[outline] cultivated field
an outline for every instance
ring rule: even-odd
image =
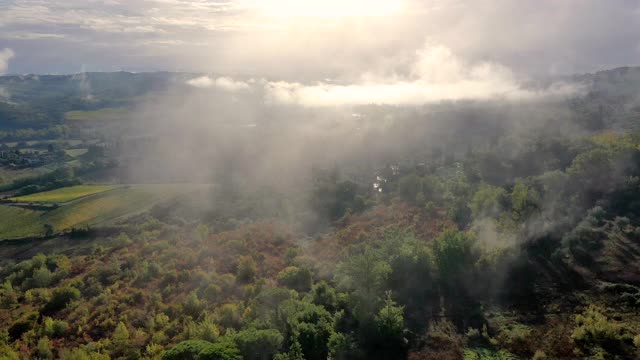
[[[11,200],[19,202],[29,202],[62,203],[74,200],[91,195],[114,189],[115,187],[111,185],[79,185],[77,186],[67,187],[45,192],[37,193],[19,197],[12,198]]]
[[[65,150],[66,154],[72,157],[78,157],[83,155],[87,153],[88,151],[89,150],[85,148],[81,148],[79,149],[69,149]]]
[[[34,235],[39,235],[44,233],[44,223],[40,222],[40,216],[43,212],[27,210],[15,207],[0,205],[0,239],[8,239],[24,237]]]
[[[100,110],[90,111],[73,111],[65,113],[65,118],[70,121],[98,121],[96,122],[118,120],[123,118],[127,116],[131,111],[126,108],[105,108]]]
[[[108,225],[131,216],[145,212],[158,202],[171,201],[178,196],[197,193],[201,194],[208,189],[208,185],[158,185],[105,186],[89,185],[77,186],[25,196],[19,201],[26,202],[40,202],[45,203],[60,202],[61,207],[48,211],[34,211],[6,205],[0,205],[0,240],[13,239],[43,235],[45,231],[45,224],[51,225],[55,232],[61,232],[76,228],[88,226],[96,227]]]

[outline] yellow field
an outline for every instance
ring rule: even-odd
[[[45,192],[37,193],[19,197],[11,198],[11,200],[19,202],[25,202],[29,203],[34,202],[59,203],[63,203],[109,190],[115,189],[115,186],[107,185],[79,185],[70,187],[62,188]]]
[[[79,149],[69,149],[65,150],[65,153],[70,156],[75,158],[85,154],[89,151],[87,150],[89,149],[83,148]]]
[[[34,199],[51,199],[55,198],[65,200],[58,208],[48,211],[33,211],[5,205],[0,205],[0,240],[22,238],[32,236],[43,236],[45,229],[45,224],[51,225],[56,232],[61,232],[76,228],[87,226],[97,227],[111,224],[120,220],[146,211],[159,202],[172,201],[177,197],[189,194],[196,199],[206,199],[205,193],[210,189],[209,185],[159,185],[150,185],[108,186],[100,192],[96,192],[97,185],[85,185],[56,190],[44,193],[28,195]],[[75,190],[65,198],[61,195],[51,196],[51,193],[63,191],[70,192],[64,189],[71,189]],[[85,192],[86,196],[78,197],[83,188],[93,190]],[[46,202],[41,200],[37,202]]]

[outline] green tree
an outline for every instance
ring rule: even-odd
[[[368,246],[359,254],[353,254],[346,260],[338,265],[336,276],[337,283],[344,289],[351,291],[351,295],[356,303],[356,311],[361,318],[372,318],[380,298],[384,291],[387,278],[391,272],[391,268],[381,252]]]
[[[191,292],[187,297],[184,302],[183,306],[184,312],[194,318],[198,318],[203,309],[202,303],[198,297],[196,292]]]
[[[306,360],[302,351],[302,348],[299,342],[295,341],[293,341],[290,347],[288,352],[283,354],[277,354],[274,358],[274,360]]]
[[[130,335],[127,326],[123,322],[119,322],[114,331],[112,338],[112,343],[118,348],[123,348],[127,346],[129,342]]]
[[[45,336],[45,337],[39,339],[36,348],[36,357],[39,359],[53,359],[53,355],[51,343],[50,343],[49,339]]]
[[[274,329],[269,329],[259,330],[254,328],[251,328],[237,332],[230,337],[240,350],[244,360],[267,360],[272,358],[280,349],[283,343],[284,339],[280,332]]]
[[[482,215],[494,217],[498,216],[503,209],[506,198],[506,192],[503,188],[491,186],[492,185],[482,184],[474,195],[470,205],[474,217],[478,217]]]
[[[41,288],[48,287],[52,282],[53,276],[50,270],[45,266],[37,269],[33,272],[32,283],[32,287],[37,288]]]
[[[466,272],[471,269],[478,257],[474,247],[475,242],[473,238],[462,232],[455,230],[448,230],[434,240],[432,247],[434,258],[436,264],[441,285],[446,286],[461,281]]]
[[[244,256],[239,259],[238,263],[237,274],[236,278],[238,282],[243,283],[250,283],[254,281],[257,274],[257,265],[254,259],[250,256]]]
[[[406,351],[405,348],[403,307],[397,305],[391,296],[391,292],[387,291],[386,295],[385,304],[375,317],[375,321],[377,330],[377,340],[372,347],[377,352],[381,351],[386,354],[385,358],[403,358]]]
[[[187,340],[178,344],[169,350],[164,352],[162,356],[162,360],[242,360],[242,356],[236,346],[231,341],[224,341],[217,343],[212,343],[201,340]]]
[[[522,181],[518,181],[515,185],[511,194],[512,207],[515,213],[521,218],[528,216],[534,209],[536,209],[540,200],[540,196],[536,190],[528,186]]]
[[[312,275],[310,270],[306,268],[300,268],[293,266],[289,266],[281,271],[277,276],[277,280],[280,285],[293,289],[300,292],[305,292],[309,291],[312,285]]]
[[[79,290],[73,287],[66,287],[62,288],[54,289],[52,297],[48,303],[45,306],[44,310],[47,312],[52,312],[60,310],[66,307],[71,302],[80,298],[81,294]]]

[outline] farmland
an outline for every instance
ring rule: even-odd
[[[18,202],[34,202],[57,203],[63,203],[102,192],[114,189],[114,186],[108,185],[77,185],[79,186],[67,187],[45,192],[38,193],[25,196],[12,198],[11,200]]]
[[[70,156],[74,158],[81,156],[87,153],[88,151],[88,149],[84,148],[80,148],[78,149],[69,149],[65,150],[65,153]]]
[[[110,121],[117,120],[122,118],[129,114],[129,110],[125,108],[106,108],[92,111],[70,111],[65,114],[65,118],[70,121],[97,121],[95,122]]]
[[[30,195],[20,199],[21,201],[46,203],[55,202],[61,202],[61,206],[45,212],[20,208],[7,205],[0,205],[0,239],[14,239],[35,236],[40,236],[44,234],[45,224],[51,225],[55,232],[63,232],[75,228],[90,226],[104,226],[148,210],[155,204],[195,191],[202,191],[203,187],[184,185],[147,185],[111,186],[83,185]]]

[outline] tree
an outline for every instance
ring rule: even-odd
[[[201,301],[198,297],[196,292],[191,292],[187,297],[185,301],[183,306],[184,312],[194,318],[198,318],[203,308]]]
[[[470,205],[474,217],[478,217],[482,215],[496,217],[502,211],[506,198],[506,192],[503,188],[491,186],[492,185],[483,184],[474,195]]]
[[[322,281],[313,286],[312,297],[312,302],[315,304],[323,307],[329,311],[335,311],[337,307],[338,303],[338,298],[335,289],[329,285],[326,281]]]
[[[123,322],[119,322],[114,331],[112,337],[112,341],[115,346],[120,349],[125,348],[128,344],[130,335],[126,325]]]
[[[254,281],[257,273],[257,266],[255,260],[250,256],[244,256],[239,259],[236,279],[241,283],[250,283]]]
[[[51,346],[49,339],[45,336],[45,337],[39,339],[37,345],[36,350],[37,358],[40,359],[53,359],[53,354]]]
[[[54,235],[54,229],[52,225],[50,224],[45,224],[43,225],[44,229],[44,236],[46,237],[50,237]]]
[[[267,360],[272,358],[280,349],[283,343],[284,339],[280,332],[274,329],[269,329],[259,330],[254,328],[250,328],[238,332],[231,336],[232,341],[236,344],[245,360]]]
[[[434,240],[432,247],[434,258],[438,271],[438,275],[442,286],[447,287],[461,280],[464,275],[473,265],[477,259],[477,255],[474,250],[474,240],[464,233],[456,230],[448,230]]]
[[[278,283],[283,286],[293,289],[300,292],[305,292],[309,291],[312,285],[312,275],[310,270],[306,268],[300,268],[293,266],[291,266],[284,269],[278,274],[277,279]]]
[[[336,274],[337,283],[343,288],[351,291],[351,295],[356,303],[356,309],[357,313],[361,319],[372,317],[376,309],[379,299],[383,292],[386,280],[391,271],[389,264],[382,255],[381,252],[366,245],[362,253],[353,255],[343,262],[339,264]]]
[[[300,345],[305,359],[310,360],[323,360],[327,358],[328,354],[328,342],[331,335],[334,331],[334,318],[327,310],[319,306],[304,301],[290,300],[283,305],[284,309],[284,317],[287,323],[285,328],[290,336],[295,338]]]
[[[474,270],[480,254],[475,250],[475,242],[473,238],[462,232],[455,230],[448,230],[433,241],[432,249],[438,272],[439,287],[444,298],[447,315],[460,329],[466,329],[471,319],[476,326],[482,327],[483,321],[480,304],[475,300],[470,292],[476,275]]]
[[[240,353],[235,344],[229,341],[222,341],[218,343],[212,343],[201,340],[187,340],[178,344],[171,349],[165,352],[162,356],[162,360],[242,360]]]
[[[204,224],[200,224],[196,229],[197,237],[200,242],[204,241],[208,238],[210,234],[210,230],[208,226]]]
[[[389,290],[386,294],[385,304],[375,317],[375,321],[377,330],[377,340],[372,344],[376,352],[383,351],[386,355],[381,357],[388,358],[403,358],[406,351],[405,346],[403,307],[397,305],[391,296],[391,292]]]
[[[521,218],[525,218],[530,212],[536,208],[539,201],[540,201],[540,197],[536,190],[527,186],[523,181],[518,181],[515,185],[511,194],[512,207],[515,213]]]
[[[306,360],[302,351],[302,347],[301,347],[300,343],[294,340],[291,345],[288,352],[286,353],[281,354],[277,354],[274,358],[274,360]]]
[[[79,290],[73,287],[63,287],[65,288],[60,288],[53,291],[53,295],[49,302],[45,305],[44,312],[54,312],[62,309],[66,307],[71,302],[80,298],[81,294]]]
[[[43,288],[49,286],[53,280],[53,276],[50,270],[45,266],[37,269],[33,272],[32,283],[32,287],[37,288]]]

